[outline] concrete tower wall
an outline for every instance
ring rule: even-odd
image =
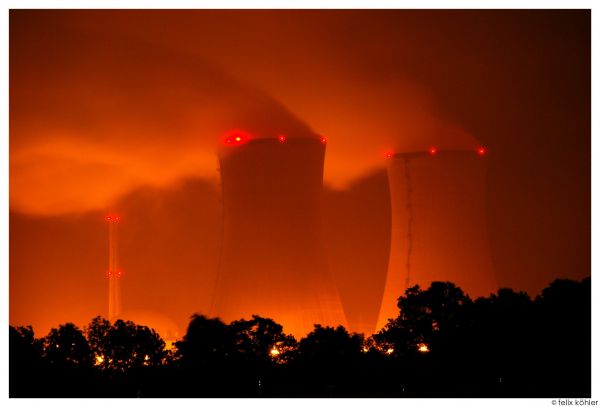
[[[220,155],[220,168],[222,184],[224,225],[221,264],[213,305],[213,314],[227,321],[249,317],[253,314],[269,317],[282,324],[287,331],[299,337],[311,331],[315,323],[334,325],[345,323],[343,312],[328,268],[323,242],[321,218],[322,182],[325,145],[319,138],[291,138],[283,142],[277,139],[256,139],[240,145],[224,147]]]
[[[451,281],[472,297],[486,296],[498,289],[492,265],[487,229],[485,194],[487,159],[475,151],[440,151],[435,154],[423,153],[396,154],[389,159],[388,174],[392,205],[392,241],[386,286],[377,327],[381,329],[389,319],[398,316],[397,300],[407,288],[416,284],[425,289],[434,281]]]

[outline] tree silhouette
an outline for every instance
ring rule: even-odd
[[[83,332],[72,323],[67,323],[64,325],[60,325],[58,329],[52,328],[50,332],[46,337],[44,341],[44,351],[47,362],[57,367],[90,367],[92,364],[92,353]]]
[[[358,334],[350,334],[342,325],[336,328],[330,327],[326,327],[316,324],[314,330],[299,342],[298,351],[298,358],[305,362],[314,363],[321,365],[334,365],[343,362],[354,360],[361,355],[363,340],[363,336]]]
[[[526,293],[504,288],[486,298],[479,298],[474,302],[473,319],[473,325],[470,330],[464,333],[464,337],[468,342],[469,346],[463,350],[461,357],[465,362],[471,366],[477,377],[473,378],[473,387],[483,392],[505,396],[518,396],[520,391],[515,384],[527,381],[527,376],[531,374],[533,356],[532,351],[537,345],[533,333],[535,329],[536,316],[533,302]]]
[[[176,343],[178,358],[178,364],[182,369],[183,394],[190,396],[251,396],[255,381],[254,373],[250,371],[237,347],[240,340],[231,327],[217,318],[211,318],[198,314],[194,314],[191,319],[186,334],[182,340]]]
[[[43,341],[35,338],[32,326],[20,327],[9,326],[9,393],[10,397],[16,397],[37,396],[39,391],[39,385],[43,371]]]
[[[145,326],[137,325],[130,321],[117,320],[112,326],[107,320],[96,316],[88,326],[86,331],[97,365],[104,369],[123,372],[129,369],[163,365],[166,356],[165,343],[155,331]]]
[[[404,296],[398,298],[398,306],[400,310],[398,317],[390,321],[380,332],[373,336],[378,347],[392,356],[398,358],[412,354],[426,348],[429,351],[443,353],[450,346],[456,345],[460,330],[468,327],[470,323],[470,312],[472,308],[472,300],[451,282],[432,282],[429,288],[423,291],[418,285],[407,289]]]
[[[230,325],[234,338],[237,353],[247,359],[263,365],[273,363],[285,363],[291,358],[296,347],[297,343],[294,337],[283,332],[283,327],[275,322],[271,319],[253,315],[251,320],[242,320],[233,321]]]
[[[591,279],[588,277],[579,282],[571,280],[559,279],[554,281],[535,299],[536,313],[535,339],[536,349],[533,359],[540,368],[537,389],[552,389],[551,396],[591,397]],[[537,390],[540,395],[543,390]]]
[[[291,362],[290,367],[293,371],[293,376],[297,392],[312,396],[327,396],[346,395],[355,391],[359,388],[360,374],[360,359],[362,354],[363,336],[358,334],[351,334],[343,327],[326,327],[316,324],[311,332],[299,342],[297,354]]]
[[[36,365],[41,361],[43,350],[43,340],[36,339],[34,333],[32,326],[18,327],[9,326],[9,342],[11,359],[10,360],[11,366],[18,364]]]
[[[473,301],[451,282],[434,282],[426,289],[411,286],[398,300],[399,314],[379,332],[367,339],[344,328],[315,325],[314,330],[298,342],[273,320],[256,315],[227,324],[218,319],[196,314],[192,316],[184,338],[176,344],[176,360],[168,359],[163,340],[150,328],[119,320],[113,324],[100,317],[94,318],[82,333],[72,322],[53,328],[45,338],[36,340],[32,327],[9,327],[10,375],[10,397],[99,396],[141,397],[208,396],[233,397],[313,397],[317,396],[422,397],[591,397],[591,278],[580,281],[555,280],[533,300],[525,293],[503,288],[496,293]]]
[[[235,350],[235,339],[233,334],[227,325],[217,318],[212,319],[200,314],[194,314],[191,319],[186,334],[182,340],[175,343],[180,357],[180,362],[186,367],[202,368],[207,367],[212,367],[226,362],[231,359],[232,355]]]
[[[402,381],[404,389],[418,396],[422,394],[449,395],[461,394],[469,386],[471,374],[465,358],[472,353],[474,339],[469,335],[473,326],[473,302],[461,289],[450,282],[434,282],[424,291],[418,286],[411,287],[398,299],[399,315],[388,323],[382,330],[373,336],[378,349],[397,361],[396,373]]]
[[[109,361],[111,359],[108,357],[109,351],[109,333],[112,327],[109,321],[97,315],[88,325],[85,330],[89,345],[92,351],[95,363],[95,365],[102,369],[110,369]]]

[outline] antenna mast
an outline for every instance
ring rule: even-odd
[[[107,274],[109,282],[108,318],[111,323],[115,321],[116,317],[121,314],[121,295],[120,280],[122,276],[122,271],[119,267],[118,260],[118,225],[121,219],[119,215],[107,215],[105,219],[108,223],[109,233],[109,265]]]

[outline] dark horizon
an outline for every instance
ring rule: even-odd
[[[428,288],[410,287],[398,300],[397,315],[375,334],[367,337],[342,327],[316,325],[302,339],[289,335],[276,320],[252,313],[252,317],[227,323],[199,314],[192,315],[184,337],[168,346],[156,331],[130,321],[117,320],[112,323],[98,316],[81,328],[69,323],[56,327],[45,337],[36,340],[30,327],[10,327],[10,397],[375,397],[454,397],[591,398],[591,278],[580,281],[555,280],[534,299],[521,292],[503,289],[488,297],[471,301],[459,287],[450,282],[433,282]]]

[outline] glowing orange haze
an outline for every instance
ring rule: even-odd
[[[68,320],[81,324],[106,311],[106,229],[101,217],[108,207],[118,208],[123,217],[121,242],[124,309],[158,313],[183,328],[192,312],[207,312],[218,263],[221,207],[216,154],[217,144],[227,130],[242,129],[258,137],[326,135],[324,219],[332,266],[351,328],[368,331],[374,326],[385,279],[390,236],[389,192],[384,171],[384,152],[451,148],[474,149],[484,144],[491,150],[488,207],[493,256],[500,284],[535,291],[557,276],[579,278],[589,273],[589,87],[589,13],[475,12],[211,12],[11,11],[10,18],[10,323],[33,324],[38,334],[45,334],[49,327]],[[538,33],[569,32],[570,36],[553,42]],[[570,145],[560,142],[568,128]],[[550,83],[557,88],[555,93],[545,92]],[[535,145],[534,157],[523,154]],[[560,168],[550,164],[559,157]]]
[[[286,69],[297,70],[297,49],[276,73],[262,66],[265,50],[257,49],[250,65],[243,50],[238,62],[228,61],[226,69],[269,90],[282,104],[268,94],[233,77],[214,62],[225,62],[228,53],[228,31],[213,23],[213,35],[223,39],[223,50],[204,49],[201,42],[192,51],[189,37],[202,38],[210,34],[201,32],[185,37],[187,25],[180,30],[180,38],[172,43],[152,45],[132,27],[122,34],[118,23],[109,31],[103,26],[108,16],[101,14],[46,15],[21,13],[13,16],[11,67],[11,184],[11,204],[14,209],[31,214],[63,214],[103,208],[133,188],[145,185],[164,186],[186,176],[216,177],[215,145],[225,131],[239,127],[258,135],[285,133],[293,137],[311,132],[306,124],[285,109],[285,105],[311,124],[312,129],[330,138],[325,179],[330,186],[343,187],[372,168],[382,167],[382,153],[389,148],[422,149],[430,146],[476,148],[476,141],[457,125],[439,118],[426,90],[398,75],[386,83],[367,83],[351,78],[352,72],[340,71],[339,66],[328,66],[328,46],[314,50],[314,55],[305,55],[304,64],[319,65],[318,77],[308,69],[302,78],[306,86],[299,88]],[[256,38],[244,40],[267,47],[259,33]],[[309,44],[316,40],[310,35],[305,39]],[[205,27],[203,15],[197,25]],[[253,19],[239,24],[252,24]]]

